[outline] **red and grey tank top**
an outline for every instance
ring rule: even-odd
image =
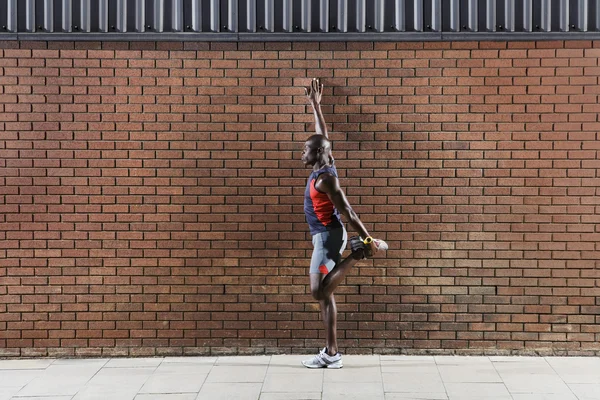
[[[338,178],[338,175],[335,166],[325,166],[317,171],[313,171],[310,175],[307,182],[304,198],[304,208],[306,219],[310,229],[311,235],[335,229],[343,226],[339,212],[329,198],[327,194],[319,191],[315,188],[315,184],[319,176],[324,173],[328,173]]]

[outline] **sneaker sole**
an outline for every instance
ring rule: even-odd
[[[343,364],[340,362],[334,362],[336,363],[328,364],[323,366],[313,365],[309,365],[302,363],[305,367],[312,369],[326,368],[337,369],[343,368]]]

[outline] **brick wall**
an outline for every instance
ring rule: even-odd
[[[145,355],[312,352],[325,342],[317,306],[309,294],[307,274],[311,247],[302,211],[302,194],[308,172],[299,161],[301,148],[313,125],[302,87],[315,75],[325,81],[324,113],[333,130],[334,152],[346,194],[368,228],[391,244],[388,253],[356,266],[338,292],[340,346],[345,353],[451,352],[476,353],[530,352],[584,354],[600,353],[600,132],[599,111],[600,42],[275,43],[33,42],[0,42],[0,356]]]

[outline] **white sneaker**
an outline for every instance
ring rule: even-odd
[[[302,364],[308,368],[329,368],[338,369],[343,367],[341,354],[338,352],[333,356],[329,356],[326,352],[326,348],[323,348],[319,353],[319,354],[308,360],[302,361]]]
[[[378,251],[384,251],[388,250],[389,247],[387,243],[384,241],[380,239],[373,239],[373,241],[378,249]]]

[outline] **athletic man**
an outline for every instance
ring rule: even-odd
[[[337,172],[331,152],[331,146],[320,104],[323,88],[318,79],[313,79],[310,87],[304,89],[309,101],[313,108],[316,124],[316,133],[306,141],[302,155],[302,160],[305,165],[312,167],[312,172],[308,178],[304,199],[304,207],[306,218],[310,228],[314,248],[310,268],[310,286],[313,297],[319,301],[326,332],[326,346],[319,354],[303,363],[307,368],[342,368],[342,360],[338,349],[336,333],[337,311],[333,293],[351,267],[360,260],[372,256],[379,250],[386,250],[388,246],[384,241],[372,238],[357,215],[352,209],[339,183]],[[352,254],[342,261],[341,256],[347,245],[347,235],[340,215],[343,215],[352,227],[360,236],[350,238]]]

